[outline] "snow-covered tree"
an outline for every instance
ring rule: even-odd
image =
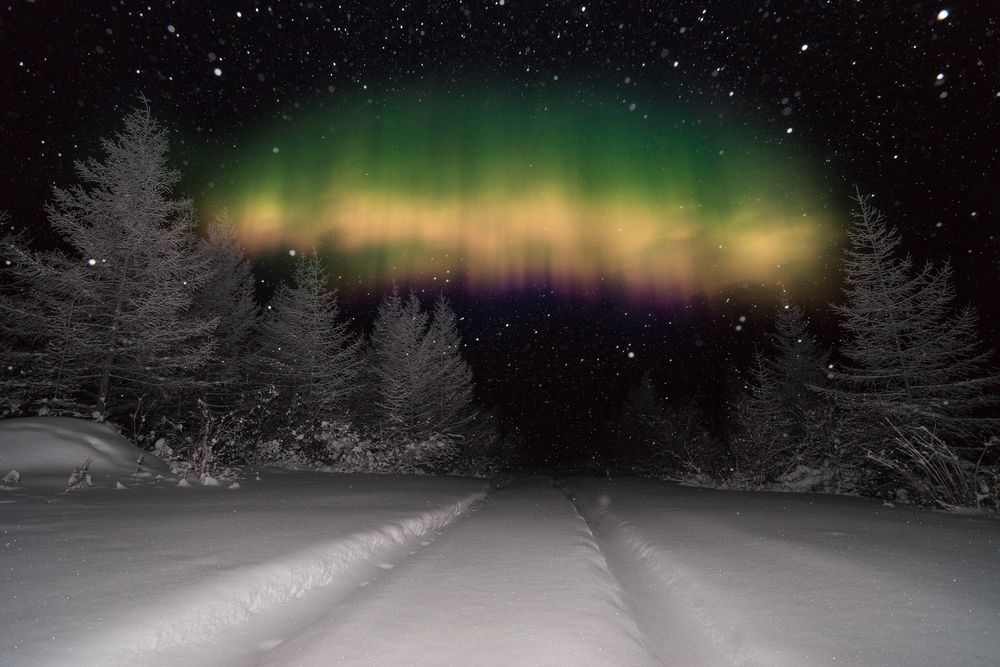
[[[756,485],[772,481],[789,469],[794,451],[791,429],[794,423],[781,401],[780,385],[763,354],[758,350],[755,355],[745,393],[735,405],[736,431],[730,441],[728,459],[731,474],[736,481]]]
[[[378,389],[378,404],[381,411],[385,430],[397,438],[420,441],[433,435],[455,439],[472,417],[473,386],[471,370],[461,356],[461,338],[453,311],[442,298],[436,303],[433,319],[423,310],[415,293],[405,300],[395,291],[383,300],[379,307],[372,334],[372,352]]]
[[[213,395],[230,396],[247,388],[248,380],[247,376],[254,364],[256,337],[259,325],[260,309],[255,299],[255,283],[250,262],[236,238],[234,226],[228,215],[223,214],[213,220],[201,245],[201,251],[209,264],[210,274],[206,282],[195,294],[193,309],[195,315],[206,319],[218,317],[218,325],[215,331],[215,354],[205,373],[214,381]]]
[[[808,328],[806,317],[798,306],[785,300],[776,310],[772,357],[767,363],[775,384],[775,396],[785,414],[791,440],[804,459],[826,459],[836,447],[831,437],[832,429],[820,427],[828,423],[834,409],[830,397],[820,392],[828,383],[829,353],[821,348]]]
[[[276,388],[258,381],[255,374],[261,365],[259,333],[260,327],[260,308],[255,299],[255,284],[250,262],[238,242],[231,219],[224,212],[211,222],[198,250],[207,261],[210,271],[208,279],[195,293],[192,314],[198,318],[215,318],[219,321],[214,333],[215,352],[200,375],[207,385],[188,392],[186,399],[173,406],[173,414],[154,426],[154,431],[162,431],[164,427],[199,422],[197,441],[191,445],[202,467],[211,459],[218,463],[244,462],[253,456],[263,435],[262,429],[270,420]],[[145,423],[146,415],[133,415],[133,422]],[[154,437],[159,433],[147,433]]]
[[[827,380],[829,353],[820,347],[814,335],[809,331],[806,317],[797,305],[785,302],[776,311],[773,341],[774,354],[768,365],[776,378],[779,399],[796,419],[800,419],[804,410],[816,403],[818,396],[815,388],[824,386]]]
[[[336,294],[329,289],[328,276],[314,253],[297,261],[291,284],[282,284],[276,292],[263,319],[262,329],[263,359],[260,372],[263,379],[275,385],[293,426],[310,424],[318,420],[341,418],[346,404],[353,391],[361,360],[361,341],[349,332],[347,323],[340,321]]]
[[[458,328],[456,315],[443,296],[436,301],[428,331],[424,341],[424,348],[429,358],[431,375],[426,399],[429,405],[428,412],[430,418],[427,426],[430,431],[445,436],[457,436],[463,428],[473,418],[474,387],[472,371],[461,355],[462,339]]]
[[[946,263],[940,270],[928,264],[916,272],[909,256],[898,257],[899,235],[867,198],[858,194],[844,262],[844,304],[835,306],[844,336],[840,350],[846,360],[837,371],[833,390],[837,398],[855,412],[865,414],[876,437],[883,438],[886,419],[902,426],[924,426],[943,433],[958,434],[974,431],[984,423],[976,418],[976,409],[992,401],[988,390],[997,385],[997,378],[984,371],[989,354],[981,349],[976,332],[976,315],[969,307],[955,314],[951,267]]]
[[[6,211],[0,211],[0,288],[0,316],[0,347],[0,418],[19,410],[21,400],[31,393],[30,388],[38,378],[32,372],[35,348],[28,333],[24,329],[20,318],[16,319],[10,316],[26,287],[23,280],[19,285],[14,269],[16,256],[22,253],[27,246],[26,241],[8,228],[10,217]]]
[[[379,304],[372,334],[372,355],[378,387],[377,403],[380,408],[384,431],[403,438],[419,439],[427,433],[426,425],[429,421],[427,398],[429,393],[432,372],[424,344],[429,322],[428,316],[422,309],[418,298],[412,293],[406,301],[395,290]]]
[[[142,396],[161,397],[199,383],[199,374],[212,355],[215,320],[191,316],[192,294],[208,277],[206,262],[195,250],[191,201],[171,199],[171,191],[181,176],[167,165],[167,134],[145,107],[126,115],[123,131],[102,142],[106,157],[76,163],[76,171],[84,185],[54,189],[53,200],[46,208],[51,225],[68,247],[70,252],[32,252],[21,239],[12,239],[5,248],[14,289],[0,298],[0,317],[23,343],[12,364],[22,365],[40,394],[73,399],[96,406],[102,412],[119,411]]]

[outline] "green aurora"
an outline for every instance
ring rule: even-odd
[[[233,174],[234,187],[216,189],[207,204],[211,211],[228,210],[244,243],[256,252],[320,249],[333,255],[337,273],[368,287],[399,281],[458,281],[474,288],[516,287],[540,281],[562,289],[589,289],[600,285],[665,296],[708,293],[742,284],[764,286],[801,281],[818,271],[817,260],[834,238],[808,161],[751,140],[749,131],[686,117],[669,109],[631,110],[614,93],[585,100],[543,91],[532,94],[474,90],[448,94],[430,89],[400,93],[377,103],[361,96],[342,99],[332,110],[265,131],[240,153],[254,155]]]

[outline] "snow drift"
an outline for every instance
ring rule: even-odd
[[[74,468],[90,460],[89,471],[94,484],[115,484],[120,478],[151,478],[158,474],[169,475],[171,470],[165,463],[153,455],[143,451],[118,434],[109,425],[80,419],[65,417],[32,417],[0,421],[0,476],[13,469],[21,472],[21,486],[49,485],[64,487]],[[142,456],[141,468],[137,463]]]

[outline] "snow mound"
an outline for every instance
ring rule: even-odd
[[[70,473],[90,459],[89,473],[95,484],[114,484],[119,478],[132,477],[153,479],[156,474],[170,475],[170,468],[155,456],[138,448],[105,424],[68,417],[33,417],[0,420],[0,474],[16,468],[22,475],[21,486],[45,484],[65,487]],[[137,461],[141,456],[143,460],[139,472]]]

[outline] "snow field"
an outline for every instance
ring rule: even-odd
[[[100,664],[589,665],[996,665],[1000,642],[1000,522],[977,516],[949,515],[854,498],[784,493],[722,492],[638,479],[570,479],[558,490],[545,478],[528,479],[492,492],[484,481],[443,477],[325,474],[267,469],[243,474],[238,486],[182,485],[170,473],[158,477],[156,460],[136,476],[134,447],[101,425],[46,418],[5,422],[0,429],[0,453],[26,470],[23,482],[0,491],[0,664]],[[63,494],[69,470],[91,457],[96,483]]]

